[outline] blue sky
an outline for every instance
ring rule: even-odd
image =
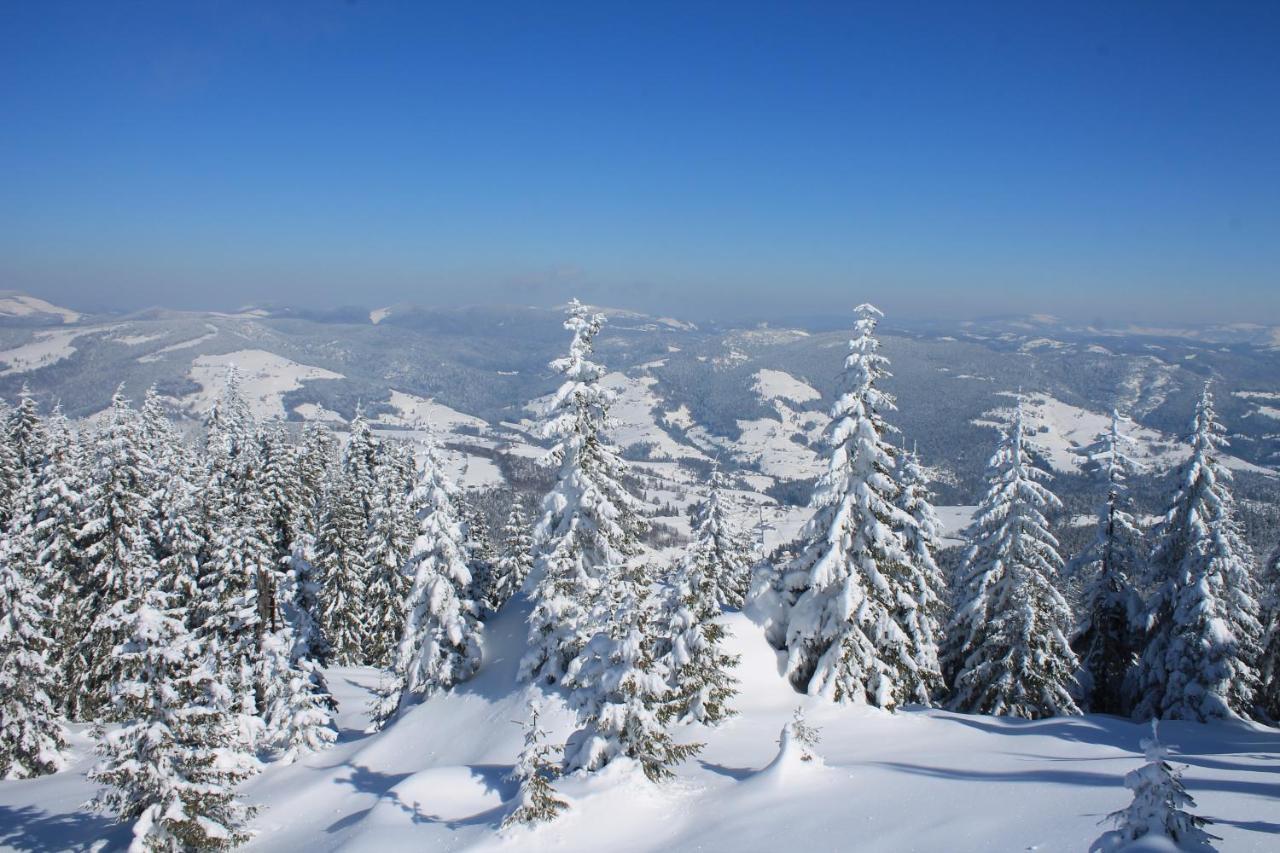
[[[318,304],[558,302],[575,293],[592,301],[697,317],[819,314],[871,299],[903,317],[957,317],[1036,310],[1092,320],[1280,320],[1280,3],[651,3],[199,2],[46,2],[0,6],[0,284],[82,307],[226,307],[263,300]]]

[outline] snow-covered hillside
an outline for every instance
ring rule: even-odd
[[[983,853],[990,851],[1086,851],[1105,829],[1098,821],[1129,801],[1120,779],[1142,761],[1138,745],[1146,727],[1117,718],[1089,716],[1031,722],[910,709],[893,714],[801,697],[789,688],[759,627],[740,614],[726,616],[733,651],[741,653],[739,715],[718,729],[680,728],[678,738],[707,744],[669,783],[654,785],[623,760],[592,776],[565,778],[557,786],[571,806],[558,821],[531,829],[497,830],[516,788],[505,778],[518,751],[525,703],[536,689],[515,683],[515,664],[525,645],[524,609],[518,600],[487,628],[484,666],[476,679],[411,710],[381,734],[365,734],[369,693],[379,675],[368,668],[331,669],[328,680],[340,702],[340,743],[293,766],[272,766],[243,786],[244,798],[260,807],[248,851],[511,850],[601,851],[854,850]],[[1186,784],[1199,803],[1197,812],[1214,818],[1219,851],[1275,851],[1280,827],[1280,789],[1273,770],[1280,759],[1280,732],[1248,723],[1166,723],[1161,738],[1175,746],[1175,762],[1187,765]],[[84,775],[92,762],[83,730],[74,739],[77,757],[70,771],[33,780],[0,782],[0,848],[15,850],[121,849],[130,832],[81,807],[95,791]],[[777,735],[798,705],[821,730],[820,763],[766,768],[778,754]],[[571,731],[571,720],[553,695],[546,701],[554,741]]]

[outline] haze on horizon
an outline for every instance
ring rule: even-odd
[[[668,315],[727,319],[822,315],[870,299],[898,318],[939,319],[1026,312],[1149,323],[1280,320],[1280,7],[1275,4],[983,4],[643,5],[422,4],[405,2],[197,3],[11,3],[0,11],[0,285],[88,311],[164,307],[229,309],[262,301],[310,306],[561,302],[570,297]]]

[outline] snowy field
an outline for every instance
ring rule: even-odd
[[[417,707],[380,734],[366,735],[368,690],[377,682],[377,671],[362,668],[330,670],[330,685],[341,704],[339,744],[294,766],[271,766],[243,786],[244,797],[260,809],[252,824],[258,835],[245,849],[262,851],[525,850],[589,851],[758,850],[973,851],[1087,851],[1105,829],[1098,821],[1130,800],[1120,778],[1143,761],[1137,746],[1147,727],[1116,718],[1092,716],[1030,722],[917,710],[888,713],[861,707],[835,706],[796,695],[778,674],[775,658],[757,626],[738,613],[727,617],[741,661],[740,715],[719,729],[679,728],[680,739],[705,742],[707,748],[669,783],[653,786],[623,760],[592,776],[563,779],[557,785],[572,807],[555,823],[498,832],[515,787],[504,779],[518,750],[529,687],[515,684],[514,666],[524,647],[524,610],[515,604],[488,627],[485,666],[475,680]],[[1280,846],[1280,732],[1253,724],[1167,722],[1161,738],[1172,745],[1200,814],[1212,817],[1219,851],[1276,851]],[[80,807],[94,792],[84,775],[93,761],[82,729],[74,737],[77,758],[69,772],[33,780],[0,782],[0,848],[25,851],[122,850],[130,831]],[[820,766],[795,763],[772,767],[779,730],[799,704],[821,729]],[[572,720],[562,711],[546,718],[556,741],[570,730]]]

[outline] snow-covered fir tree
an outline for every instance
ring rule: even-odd
[[[1259,708],[1273,721],[1280,721],[1280,545],[1277,546],[1265,565],[1261,578],[1266,606],[1265,611],[1263,651],[1258,666],[1260,683],[1258,697]]]
[[[393,664],[405,623],[406,601],[412,583],[404,570],[413,552],[417,531],[417,521],[409,492],[398,473],[394,460],[387,457],[378,467],[371,514],[365,563],[368,579],[364,599],[366,639],[364,654],[367,661],[374,666],[387,667]]]
[[[322,629],[332,662],[344,665],[358,664],[364,662],[367,643],[367,623],[364,597],[369,581],[369,568],[366,562],[368,538],[367,522],[353,475],[345,470],[336,467],[333,471],[334,480],[326,490],[326,508],[317,537],[314,569],[320,580],[319,613]]]
[[[244,826],[252,811],[235,799],[234,786],[257,769],[257,760],[239,748],[239,730],[225,709],[233,702],[184,627],[182,613],[152,577],[128,599],[113,606],[110,613],[124,639],[114,653],[118,661],[107,718],[120,724],[119,728],[97,730],[99,762],[89,777],[105,787],[93,803],[98,809],[114,813],[121,822],[133,822],[133,849],[161,851],[228,849],[249,838]]]
[[[6,428],[0,428],[0,528],[6,527],[10,522],[18,492],[22,486],[24,471],[10,431]],[[12,409],[0,399],[0,427],[7,425],[12,415]]]
[[[317,565],[317,544],[327,498],[326,487],[337,460],[337,440],[327,428],[320,424],[311,423],[304,429],[297,453],[297,484],[298,512],[295,516],[294,548],[289,560],[291,580],[291,595],[281,600],[293,632],[295,657],[304,657],[322,665],[329,661],[330,647],[322,631],[321,604],[323,576]]]
[[[635,561],[607,566],[602,590],[589,623],[599,626],[566,669],[562,683],[569,688],[569,704],[577,713],[580,728],[569,737],[565,747],[565,766],[568,771],[600,769],[620,756],[634,760],[652,782],[674,776],[672,767],[700,751],[701,744],[677,744],[667,727],[664,701],[669,691],[665,672],[655,654],[655,604],[651,598],[649,570],[642,562]]]
[[[264,730],[263,743],[276,760],[289,763],[306,754],[321,751],[335,743],[337,732],[334,717],[336,706],[322,671],[312,659],[296,654],[296,645],[289,630],[279,630],[266,635],[262,652],[262,669],[266,675],[262,709]]]
[[[909,637],[913,638],[912,646],[916,661],[915,691],[910,700],[929,706],[945,691],[939,657],[939,646],[943,633],[946,585],[935,556],[939,548],[941,525],[930,499],[927,479],[917,453],[903,449],[895,472],[899,487],[896,505],[909,520],[903,530],[909,561],[905,579],[905,594],[899,594],[895,617]]]
[[[786,617],[787,676],[796,689],[842,702],[863,702],[890,709],[915,698],[921,691],[916,644],[921,638],[910,636],[896,617],[900,598],[910,596],[911,558],[902,532],[911,521],[896,505],[899,488],[894,478],[895,452],[885,437],[893,430],[884,420],[884,413],[895,409],[892,397],[877,386],[889,373],[874,331],[880,311],[866,304],[857,307],[854,332],[827,434],[832,449],[826,472],[818,480],[810,505],[814,514],[802,532],[803,551],[788,569],[787,587],[799,591]]]
[[[1133,583],[1144,575],[1145,542],[1127,497],[1127,481],[1139,468],[1128,452],[1136,442],[1123,431],[1124,418],[1114,410],[1110,425],[1085,452],[1106,486],[1106,494],[1097,512],[1097,532],[1091,544],[1071,562],[1070,570],[1085,577],[1072,645],[1081,663],[1078,679],[1085,709],[1096,713],[1127,714],[1132,706],[1130,680],[1137,657],[1137,638],[1134,626],[1143,606]]]
[[[39,414],[39,407],[25,382],[21,388],[18,406],[9,413],[5,425],[18,469],[23,477],[33,474],[39,466],[45,447],[44,426]]]
[[[558,774],[559,764],[551,759],[552,747],[546,743],[547,732],[541,729],[539,722],[541,710],[537,700],[530,700],[528,707],[528,717],[524,731],[524,743],[509,778],[519,785],[516,808],[505,817],[502,824],[503,829],[520,824],[533,824],[552,821],[569,805],[558,796],[552,783]]]
[[[558,465],[558,480],[543,502],[543,517],[535,532],[533,606],[529,619],[529,649],[520,664],[521,679],[558,682],[566,668],[595,630],[588,620],[607,566],[621,564],[637,552],[639,538],[646,526],[639,501],[623,486],[624,464],[602,434],[613,395],[600,381],[606,370],[590,359],[595,339],[606,319],[575,300],[571,301],[565,326],[573,334],[569,355],[550,364],[564,379],[546,407],[541,433],[555,442],[547,458]]]
[[[52,696],[57,694],[58,672],[48,663],[52,644],[49,630],[51,622],[48,602],[41,600],[34,546],[29,525],[9,536],[0,548],[0,779],[21,779],[55,772],[63,767],[67,746]]]
[[[381,687],[374,715],[376,724],[384,724],[409,702],[449,688],[472,677],[481,661],[481,629],[476,602],[470,598],[471,586],[465,528],[458,511],[456,489],[441,467],[433,444],[429,439],[422,455],[423,463],[414,501],[418,509],[418,534],[407,568],[413,579],[406,605],[405,621],[389,682]]]
[[[979,506],[968,535],[969,545],[960,573],[956,609],[949,626],[944,664],[952,676],[952,707],[962,712],[1034,718],[1080,713],[1072,697],[1078,662],[1068,643],[1071,616],[1067,603],[1052,581],[1062,562],[1044,513],[1061,507],[1059,500],[1042,484],[1051,475],[1033,464],[1031,444],[1020,398],[989,466],[990,485]]]
[[[522,590],[533,566],[533,541],[531,531],[518,495],[513,501],[502,535],[501,547],[490,578],[490,585],[485,597],[485,606],[493,613],[500,611],[511,598]]]
[[[138,418],[118,388],[105,418],[92,436],[89,457],[91,464],[77,532],[77,545],[83,558],[84,580],[81,589],[81,605],[90,618],[77,621],[78,636],[71,638],[73,650],[66,656],[75,671],[66,674],[76,680],[69,687],[78,693],[78,706],[73,709],[79,719],[91,719],[107,699],[107,686],[115,681],[119,662],[112,651],[125,638],[120,635],[121,623],[111,614],[115,606],[155,577],[156,561],[151,524],[154,511],[150,493],[156,474],[140,443]]]
[[[478,604],[480,616],[483,620],[497,611],[490,608],[489,593],[495,582],[494,576],[498,554],[491,537],[487,518],[479,503],[480,494],[459,494],[458,505],[465,526],[469,568],[472,578],[471,596]]]
[[[1154,530],[1155,545],[1151,557],[1151,580],[1155,591],[1146,606],[1144,644],[1137,677],[1139,699],[1135,712],[1140,717],[1199,720],[1251,713],[1258,684],[1257,662],[1260,652],[1259,594],[1252,572],[1253,556],[1241,532],[1229,486],[1231,476],[1220,458],[1226,443],[1207,384],[1196,406],[1190,438],[1191,456],[1177,471],[1177,489],[1167,512]]]
[[[1133,792],[1133,799],[1129,806],[1110,814],[1107,818],[1117,827],[1106,841],[1110,849],[1118,849],[1146,837],[1163,837],[1187,850],[1212,850],[1211,841],[1216,838],[1202,828],[1212,821],[1186,811],[1197,805],[1181,781],[1181,772],[1169,764],[1169,749],[1159,741],[1157,719],[1152,719],[1152,736],[1140,741],[1147,763],[1125,775],[1124,785]]]
[[[76,646],[84,631],[84,620],[89,613],[83,608],[87,594],[85,568],[78,540],[78,534],[84,498],[83,468],[77,443],[60,408],[56,408],[45,424],[45,448],[39,468],[31,481],[32,510],[25,519],[37,568],[36,580],[38,593],[48,605],[50,646],[49,663],[59,674],[54,694],[57,706],[68,717],[78,717],[80,677],[84,670]]]
[[[726,529],[724,514],[718,508],[718,492],[715,486],[700,513],[700,522],[695,531],[695,539],[675,568],[667,596],[664,625],[671,644],[666,661],[671,691],[663,714],[676,720],[715,724],[734,714],[728,703],[736,693],[737,680],[731,673],[740,660],[723,649],[727,631],[720,618],[727,591],[730,601],[739,601],[737,580],[746,564],[738,559],[743,554]],[[735,578],[732,583],[726,584],[726,578]]]
[[[742,531],[735,527],[725,503],[726,482],[718,467],[712,473],[709,492],[704,500],[695,505],[691,520],[694,540],[690,557],[700,563],[701,571],[711,583],[717,606],[736,610],[743,608],[750,579],[752,561],[751,545]]]

